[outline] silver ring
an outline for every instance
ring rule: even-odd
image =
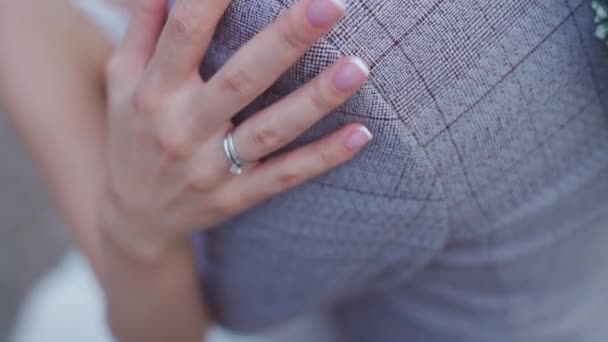
[[[241,175],[243,171],[243,167],[249,164],[253,164],[256,162],[247,161],[241,158],[236,149],[235,145],[232,131],[227,133],[227,134],[223,142],[224,151],[230,163],[230,173],[233,175]]]

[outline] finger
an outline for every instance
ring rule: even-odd
[[[367,128],[358,124],[352,124],[315,143],[272,159],[250,170],[242,176],[232,178],[223,189],[219,201],[228,206],[244,210],[268,198],[313,178],[349,160],[366,145],[372,140],[372,135]]]
[[[344,14],[345,8],[342,0],[300,0],[294,7],[290,9],[273,24],[255,37],[231,58],[209,81],[205,88],[206,95],[200,98],[213,98],[216,103],[221,104],[221,111],[230,117],[243,108],[269,87],[272,83],[301,57],[305,51],[335,24]]]
[[[152,55],[166,15],[166,0],[139,0],[131,3],[130,9],[131,16],[125,37],[118,48],[116,54],[120,63],[124,64],[124,70],[119,71],[123,74],[130,74],[124,76],[130,76],[134,73],[142,73],[150,59]]]
[[[229,4],[230,0],[177,0],[174,6],[170,11],[166,24],[161,34],[156,51],[150,63],[148,74],[148,81],[165,89],[170,89],[194,77],[198,77],[198,67],[211,40],[218,22]]]
[[[238,127],[234,133],[235,146],[238,146],[239,155],[246,160],[257,160],[279,149],[297,137],[328,113],[343,103],[359,89],[365,82],[369,73],[367,66],[359,58],[353,57],[343,59],[309,83],[279,102],[253,116]]]

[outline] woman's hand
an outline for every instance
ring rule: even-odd
[[[198,66],[229,0],[177,0],[164,26],[165,0],[142,0],[140,9],[136,7],[126,39],[111,60],[108,70],[109,118],[106,179],[100,202],[100,247],[103,267],[102,280],[107,297],[108,319],[115,335],[120,341],[198,341],[208,325],[196,275],[194,258],[187,236],[196,230],[209,228],[271,196],[303,182],[349,159],[371,140],[371,134],[360,125],[352,124],[320,141],[261,163],[255,163],[245,168],[242,175],[231,175],[230,169],[236,158],[225,138],[232,135],[236,151],[241,160],[256,161],[282,147],[352,95],[366,81],[368,70],[358,58],[344,58],[312,81],[281,101],[259,112],[237,127],[232,127],[231,118],[264,91],[302,55],[306,49],[331,28],[343,14],[344,6],[337,0],[301,0],[275,23],[254,38],[239,51],[206,83],[198,75]]]
[[[228,5],[229,0],[178,0],[164,24],[166,3],[161,0],[148,0],[136,8],[126,39],[111,60],[108,67],[109,131],[107,150],[107,174],[100,209],[102,228],[116,242],[137,256],[146,258],[160,255],[191,232],[208,228],[274,195],[320,174],[348,160],[369,142],[371,135],[362,125],[352,124],[317,142],[261,163],[255,163],[245,168],[242,175],[231,175],[229,159],[224,149],[224,138],[233,131],[234,145],[242,160],[255,161],[282,147],[353,95],[366,81],[368,70],[359,58],[343,58],[308,84],[279,102],[259,112],[236,128],[231,123],[231,118],[264,91],[342,17],[345,6],[338,0],[302,0],[242,48],[206,83],[198,75],[198,66],[212,37],[216,25]]]

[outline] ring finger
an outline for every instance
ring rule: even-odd
[[[281,155],[271,159],[267,162],[259,165],[243,176],[230,178],[216,195],[217,202],[220,207],[227,208],[229,212],[237,213],[255,205],[266,199],[303,183],[349,160],[371,141],[372,135],[367,128],[358,124],[351,124],[318,141],[298,149]]]
[[[239,157],[247,161],[258,160],[284,146],[313,125],[323,117],[343,103],[357,91],[365,82],[369,73],[367,66],[358,57],[348,57],[341,60],[307,84],[281,101],[259,112],[236,128],[234,135],[235,146],[238,150]]]

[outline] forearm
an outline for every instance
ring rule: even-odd
[[[190,249],[184,242],[183,249],[167,254],[162,264],[140,263],[99,234],[98,206],[105,170],[106,109],[104,69],[112,48],[101,32],[66,1],[35,0],[0,0],[0,41],[3,53],[0,57],[0,101],[43,173],[76,241],[91,262],[104,288],[109,306],[108,315],[115,334],[123,341],[181,341],[200,340],[204,320],[194,270],[194,264]]]
[[[103,170],[103,152],[105,129],[103,82],[103,62],[110,53],[110,46],[104,39],[100,32],[65,1],[28,0],[16,1],[0,0],[0,41],[2,45],[2,54],[0,58],[0,101],[51,187],[55,199],[65,217],[75,240],[98,272],[98,253],[94,228],[95,203]]]
[[[104,209],[100,221],[100,237],[104,276],[104,287],[108,295],[108,306],[107,310],[108,320],[115,336],[121,341],[136,342],[163,342],[167,341],[194,342],[202,342],[209,320],[203,308],[192,248],[188,238],[172,244],[172,248],[153,255],[142,255],[125,245],[121,232],[125,232],[127,223],[116,218],[111,209]]]

